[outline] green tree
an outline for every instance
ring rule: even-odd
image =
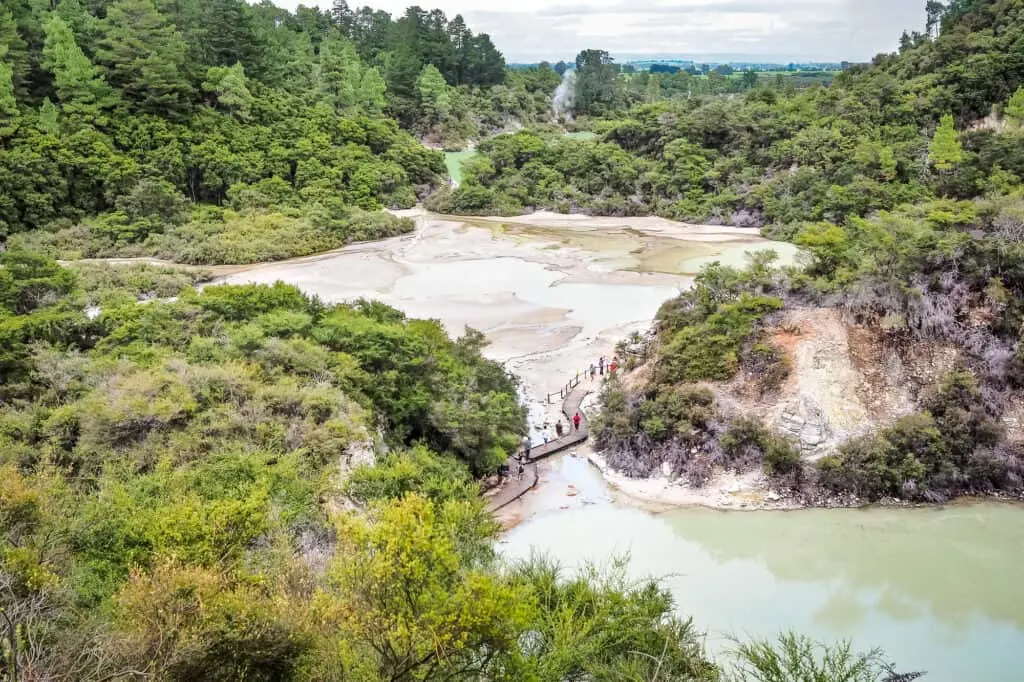
[[[525,590],[506,584],[485,569],[493,556],[490,541],[495,526],[474,511],[475,502],[450,501],[437,506],[421,496],[410,495],[399,501],[378,506],[370,520],[351,515],[341,521],[338,538],[345,544],[329,574],[331,584],[329,618],[358,645],[363,655],[371,657],[380,679],[403,680],[466,676],[476,679],[485,678],[495,653],[512,650],[531,610]]]
[[[576,87],[574,105],[575,113],[579,115],[598,114],[608,110],[614,101],[615,95],[617,72],[612,59],[608,53],[602,50],[589,49],[578,53],[576,60]]]
[[[43,65],[53,74],[56,94],[65,111],[74,115],[79,115],[96,122],[102,123],[101,111],[112,103],[112,92],[103,77],[101,68],[94,65],[80,49],[70,28],[60,17],[53,15],[46,25],[46,39],[43,51]]]
[[[251,70],[258,48],[254,41],[254,35],[249,14],[244,0],[203,0],[202,20],[203,28],[202,35],[203,56],[204,62],[213,66],[227,67],[239,63],[243,64]]]
[[[331,16],[334,23],[344,36],[351,36],[355,21],[355,14],[348,4],[347,0],[333,0],[331,11]]]
[[[218,106],[236,115],[240,120],[245,121],[249,119],[254,101],[254,98],[248,87],[245,73],[241,64],[237,63],[231,67],[211,67],[207,72],[206,79],[202,85],[203,90],[214,95]]]
[[[416,89],[416,82],[423,67],[422,61],[410,46],[400,43],[395,49],[382,54],[384,65],[383,72],[387,87],[388,110],[391,115],[404,125],[411,127],[419,118],[419,101]]]
[[[939,30],[943,16],[946,10],[946,6],[939,0],[929,0],[926,3],[926,31],[929,36],[936,37],[939,35]]]
[[[381,116],[386,105],[386,82],[376,67],[367,67],[362,71],[357,98],[359,108],[364,113],[371,116]]]
[[[11,124],[17,115],[17,106],[13,81],[13,71],[6,61],[0,60],[0,135],[7,135],[14,131]]]
[[[11,72],[11,77],[15,93],[20,97],[26,96],[27,79],[31,68],[31,62],[27,44],[19,32],[18,27],[11,12],[5,7],[0,7],[0,60],[6,61]]]
[[[938,171],[945,172],[953,170],[964,158],[963,148],[957,137],[952,115],[947,114],[942,117],[929,146],[929,160]]]
[[[417,80],[416,85],[422,107],[427,116],[428,121],[435,124],[448,117],[451,112],[451,99],[446,81],[440,71],[431,64],[427,64]]]
[[[1004,111],[1005,115],[1009,117],[1018,123],[1024,123],[1024,86],[1020,86],[1011,97],[1006,106]]]
[[[176,29],[157,9],[151,0],[119,0],[110,6],[103,24],[103,35],[97,55],[99,61],[108,67],[110,81],[123,90],[127,97],[143,111],[158,114],[181,112],[188,108],[191,88],[183,73],[189,48]]]
[[[659,75],[653,73],[648,76],[648,82],[646,87],[645,100],[648,103],[654,103],[661,100],[661,80]]]
[[[321,43],[319,66],[317,74],[318,91],[338,112],[353,111],[373,115],[379,114],[384,107],[385,83],[375,68],[368,67],[361,61],[353,43],[335,32]]]

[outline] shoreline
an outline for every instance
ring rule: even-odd
[[[611,216],[590,216],[583,214],[564,214],[542,209],[515,216],[467,215],[434,213],[420,203],[409,209],[382,209],[386,214],[414,220],[417,224],[411,231],[385,238],[355,241],[322,251],[282,258],[239,263],[196,264],[161,258],[153,254],[56,259],[60,264],[93,263],[115,266],[141,264],[209,273],[214,280],[268,267],[297,265],[321,260],[344,254],[371,250],[392,240],[415,239],[421,230],[421,220],[430,219],[486,229],[502,225],[525,231],[532,230],[573,231],[581,228],[580,234],[634,232],[665,241],[705,245],[709,248],[741,248],[769,240],[765,239],[756,228],[689,223],[652,216],[619,217]],[[701,263],[716,256],[693,254],[671,268],[638,269],[633,266],[621,268],[621,272],[652,276],[692,276],[699,268],[682,268],[683,261]],[[643,224],[643,230],[633,226],[636,222]]]
[[[706,486],[698,488],[664,476],[641,478],[628,477],[612,469],[601,455],[591,449],[586,454],[587,461],[599,471],[606,485],[615,492],[641,508],[654,513],[690,507],[700,507],[722,511],[784,511],[809,508],[791,497],[771,489],[762,473],[758,471],[736,474],[732,472],[718,472]]]
[[[771,489],[761,471],[737,474],[731,472],[719,473],[705,488],[696,488],[666,477],[630,478],[610,468],[600,454],[591,450],[585,455],[590,465],[600,472],[603,481],[617,495],[636,507],[655,514],[690,508],[699,508],[725,512],[794,511],[821,509],[860,509],[873,508],[938,509],[953,506],[969,506],[973,504],[998,503],[1024,508],[1024,498],[1003,493],[959,495],[944,502],[914,502],[892,498],[871,502],[858,499],[822,498],[821,504],[809,503]]]

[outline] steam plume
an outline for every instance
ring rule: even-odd
[[[573,119],[572,112],[574,102],[575,94],[576,73],[573,68],[564,72],[561,82],[557,88],[552,98],[552,110],[556,119],[570,121]]]

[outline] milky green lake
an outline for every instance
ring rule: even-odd
[[[709,650],[720,653],[729,644],[727,634],[768,636],[786,627],[824,639],[851,638],[859,651],[881,646],[901,670],[928,670],[928,682],[992,682],[1024,679],[1024,508],[984,502],[923,509],[806,510],[791,512],[720,512],[697,508],[654,514],[612,502],[601,482],[582,459],[566,458],[555,465],[582,490],[569,509],[553,509],[533,516],[506,535],[499,548],[509,557],[523,557],[537,549],[573,566],[585,561],[607,562],[611,557],[628,553],[633,576],[660,576],[677,599],[679,610],[706,631]]]

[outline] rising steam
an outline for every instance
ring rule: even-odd
[[[556,119],[570,122],[573,118],[572,113],[575,96],[576,73],[574,69],[570,69],[564,72],[561,82],[557,88],[552,98],[552,110]]]

